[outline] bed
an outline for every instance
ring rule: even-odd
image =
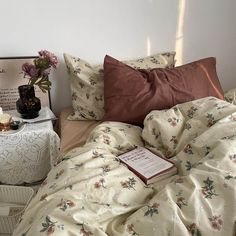
[[[91,122],[92,128],[85,142],[79,140],[77,144],[69,146],[63,141],[63,137],[69,137],[62,134],[63,157],[49,173],[38,192],[29,205],[13,235],[17,236],[40,235],[81,235],[85,236],[96,235],[168,235],[172,236],[207,235],[234,235],[236,215],[236,191],[235,187],[236,173],[236,106],[215,96],[207,96],[176,104],[167,109],[160,109],[152,110],[145,115],[142,126],[128,122],[115,121]],[[175,163],[178,169],[178,174],[150,185],[146,185],[132,172],[124,165],[119,162],[117,156],[134,148],[136,146],[144,146],[157,154],[168,158]],[[141,118],[139,114],[135,123]]]
[[[63,109],[59,116],[58,131],[61,140],[60,145],[60,154],[61,156],[70,150],[76,147],[79,147],[84,145],[90,132],[99,124],[101,123],[100,121],[88,120],[78,121],[68,120],[67,118],[71,113],[73,109],[72,107],[68,107],[68,108]]]

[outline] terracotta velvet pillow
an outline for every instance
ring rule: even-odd
[[[142,69],[137,70],[107,55],[105,56],[104,63],[104,90],[105,114],[103,118],[104,121],[118,121],[135,124],[141,124],[148,113],[153,110],[159,110],[171,108],[174,105],[201,98],[209,96],[213,96],[218,98],[223,99],[223,91],[219,82],[216,71],[216,58],[207,58],[177,67],[176,68],[164,69],[157,68],[149,70]]]

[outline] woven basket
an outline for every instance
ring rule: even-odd
[[[0,233],[5,233],[9,234],[13,233],[15,227],[23,213],[30,200],[31,200],[34,194],[34,190],[30,187],[13,186],[5,185],[0,185],[0,202],[4,203],[25,205],[23,206],[25,206],[22,211],[14,215],[10,216],[0,216]]]

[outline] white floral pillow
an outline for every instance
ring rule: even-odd
[[[73,112],[68,118],[70,120],[101,120],[104,114],[104,92],[103,69],[103,65],[92,66],[88,63],[80,58],[69,55],[64,53],[64,57],[65,61],[70,77],[70,81],[72,98]],[[139,69],[164,68],[174,67],[175,61],[175,52],[169,52],[165,53],[162,53],[147,57],[123,62],[127,64],[134,68]]]

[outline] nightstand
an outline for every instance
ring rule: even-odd
[[[14,185],[26,183],[31,183],[39,181],[45,178],[47,174],[55,162],[59,152],[60,140],[53,128],[52,121],[48,119],[56,117],[48,107],[43,107],[39,113],[39,117],[29,120],[24,120],[30,123],[24,124],[24,125],[16,131],[8,132],[0,132],[0,182],[6,184],[14,184]],[[19,114],[15,111],[10,111],[14,119],[19,118]],[[41,120],[41,121],[42,122],[36,123],[35,122]],[[47,119],[47,121],[42,121],[42,120]]]

